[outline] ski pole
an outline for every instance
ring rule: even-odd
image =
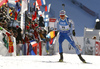
[[[77,39],[74,35],[76,41],[77,41],[78,46],[81,52],[83,50],[81,49]]]

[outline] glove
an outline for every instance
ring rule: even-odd
[[[73,35],[74,37],[75,35],[75,30],[72,31]]]

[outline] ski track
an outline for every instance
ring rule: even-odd
[[[99,66],[100,62],[100,58],[99,56],[95,56],[83,55],[83,56],[88,63],[82,63],[79,59],[76,54],[64,54],[64,62],[58,62],[59,58],[59,54],[51,56],[0,56],[0,69],[20,69],[29,68],[27,69],[31,68],[38,69],[44,68],[42,69],[47,68],[49,69],[54,68],[62,68],[66,69],[64,68],[71,69],[73,68],[78,69],[100,69],[100,64]]]

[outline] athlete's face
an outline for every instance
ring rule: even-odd
[[[60,15],[60,17],[63,21],[65,19],[65,15]]]

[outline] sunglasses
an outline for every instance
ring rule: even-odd
[[[66,15],[60,15],[60,17],[64,17]]]

